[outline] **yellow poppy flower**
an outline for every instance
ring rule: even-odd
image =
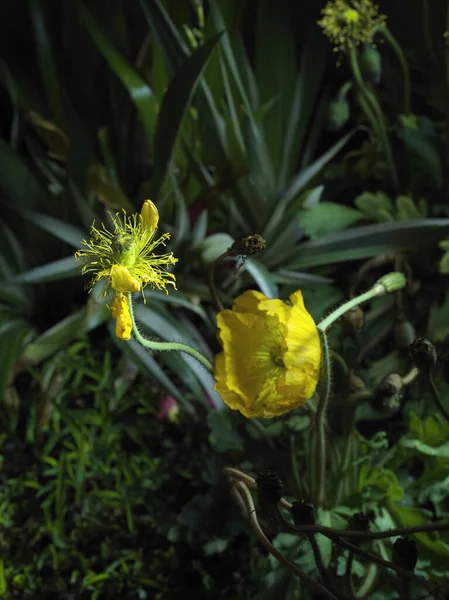
[[[164,245],[170,237],[170,233],[165,233],[155,241],[154,236],[158,225],[159,215],[156,206],[149,200],[145,200],[141,213],[128,217],[125,211],[121,214],[111,215],[113,231],[109,231],[103,223],[101,229],[92,226],[89,241],[83,240],[82,244],[86,247],[75,252],[75,257],[83,263],[82,274],[89,273],[93,276],[88,286],[90,292],[95,283],[101,280],[106,281],[105,295],[111,287],[117,293],[110,307],[112,316],[116,321],[116,335],[121,339],[129,339],[131,335],[131,317],[126,294],[141,291],[144,296],[144,289],[147,285],[167,292],[166,285],[175,286],[175,276],[167,270],[167,266],[176,264],[177,260],[172,253],[155,254],[154,250],[160,245]]]
[[[363,43],[372,43],[372,38],[376,27],[385,25],[386,19],[385,15],[380,15],[378,11],[378,6],[374,4],[371,0],[330,0],[322,10],[323,17],[318,23],[322,28],[324,33],[334,45],[334,51],[339,52],[346,52],[351,46]]]
[[[268,299],[260,292],[251,290],[244,293],[235,300],[232,308],[221,311],[217,317],[218,337],[224,351],[216,357],[214,372],[216,380],[215,388],[229,407],[238,410],[246,417],[270,418],[291,410],[303,404],[313,395],[319,379],[321,356],[321,347],[318,330],[311,316],[305,308],[301,291],[296,292],[290,296],[291,306],[278,299]]]

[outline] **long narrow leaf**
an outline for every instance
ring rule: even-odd
[[[22,273],[13,279],[14,282],[39,283],[54,281],[73,277],[79,274],[79,263],[71,256],[54,261]]]
[[[155,137],[155,161],[152,180],[152,189],[153,197],[157,198],[166,175],[174,144],[177,137],[183,116],[188,108],[206,64],[219,39],[221,34],[219,34],[199,48],[197,52],[188,58],[171,82],[164,97],[158,118]]]
[[[433,246],[441,239],[449,235],[449,219],[428,219],[424,220],[408,220],[363,226],[324,236],[320,239],[299,245],[292,253],[294,260],[288,265],[289,269],[323,265],[371,257],[382,253],[397,252]]]
[[[129,93],[131,98],[135,104],[138,111],[146,134],[147,142],[151,149],[154,137],[156,113],[157,109],[156,102],[152,91],[149,85],[138,73],[128,61],[114,46],[93,16],[89,9],[79,1],[78,4],[85,23],[91,37],[97,47],[103,55],[111,68],[119,78]]]
[[[287,188],[282,195],[274,211],[270,216],[267,226],[262,236],[268,240],[273,236],[283,216],[285,211],[289,204],[310,182],[324,167],[331,159],[335,157],[338,153],[348,142],[353,137],[355,130],[344,136],[328,150],[305,169],[299,172],[290,182]]]

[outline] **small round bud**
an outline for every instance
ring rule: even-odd
[[[397,272],[392,272],[386,275],[385,275],[378,280],[375,285],[378,286],[383,286],[384,290],[383,294],[395,292],[400,290],[405,287],[407,282],[406,278],[403,273]]]
[[[364,381],[351,369],[348,374],[348,389],[351,394],[354,393],[364,390],[366,387]]]
[[[233,243],[229,250],[230,256],[250,256],[258,254],[264,250],[266,246],[266,241],[260,235],[254,234],[238,240]]]
[[[398,349],[404,349],[408,348],[415,338],[416,334],[415,328],[411,322],[402,318],[398,318],[395,323],[393,333],[395,344]]]
[[[374,389],[374,395],[371,403],[374,409],[381,413],[392,414],[399,409],[402,396],[403,383],[402,378],[399,374],[391,373],[386,375],[378,385]]]
[[[412,361],[416,368],[421,371],[429,371],[436,365],[437,359],[437,354],[434,346],[430,341],[422,337],[418,337],[409,345],[409,354]]]
[[[363,309],[359,306],[355,306],[349,310],[343,315],[342,320],[344,331],[348,336],[355,337],[360,333],[363,328],[364,324],[364,313]]]
[[[151,200],[145,200],[141,210],[141,215],[142,227],[144,231],[148,233],[149,236],[153,235],[158,226],[159,216],[158,210],[154,204]]]
[[[270,470],[266,470],[259,473],[256,479],[257,488],[259,493],[259,497],[264,505],[270,508],[274,508],[282,497],[283,487],[284,489],[283,483],[275,472]]]
[[[373,513],[369,512],[368,514],[364,515],[363,513],[357,512],[352,515],[348,520],[347,529],[353,531],[368,532],[370,524],[373,519]],[[351,539],[351,542],[356,545],[361,541],[355,539]]]
[[[294,523],[299,526],[310,525],[315,525],[315,508],[312,502],[303,500],[298,502],[297,501],[293,502],[291,509],[291,513]]]
[[[392,562],[397,566],[412,572],[414,571],[418,557],[418,553],[415,541],[408,538],[398,538],[394,543],[392,549]]]
[[[381,56],[377,50],[371,44],[365,44],[359,56],[361,70],[364,75],[376,85],[380,83],[382,72]]]
[[[348,121],[350,117],[350,108],[346,98],[338,98],[329,103],[327,119],[327,129],[331,132],[335,132],[341,129]]]

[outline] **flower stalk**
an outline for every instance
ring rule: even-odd
[[[213,372],[213,366],[211,362],[199,352],[195,349],[186,344],[179,342],[164,342],[147,339],[140,333],[135,320],[132,302],[132,298],[131,294],[128,294],[128,301],[130,314],[132,325],[132,331],[137,342],[147,349],[157,351],[177,351],[186,353],[193,357],[205,367],[208,371]]]

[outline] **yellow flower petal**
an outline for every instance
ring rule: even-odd
[[[114,299],[111,305],[111,313],[113,318],[116,319],[116,335],[119,339],[126,340],[131,338],[132,324],[128,301],[126,296],[119,294]]]
[[[261,301],[266,300],[266,297],[260,291],[253,290],[246,291],[234,300],[232,309],[234,312],[251,313],[256,313],[258,310],[258,306]]]
[[[157,228],[159,220],[159,215],[158,210],[154,203],[150,200],[145,200],[141,210],[142,226],[144,232],[151,238]]]
[[[303,404],[313,395],[319,378],[321,355],[321,347],[317,328],[312,318],[305,308],[301,292],[297,292],[290,297],[292,307],[277,299],[267,299],[261,292],[247,291],[234,301],[232,310],[221,311],[217,317],[218,336],[224,351],[216,357],[214,373],[216,380],[215,388],[229,407],[238,410],[246,417],[268,418],[285,413]]]
[[[312,318],[305,308],[302,293],[298,291],[290,296],[292,306],[289,319],[284,331],[284,336],[282,344],[285,350],[283,360],[287,371],[277,383],[277,388],[280,393],[297,395],[307,400],[313,395],[319,378],[321,359],[321,344],[317,328]]]
[[[131,274],[129,270],[125,267],[120,265],[114,264],[111,269],[111,284],[114,290],[118,293],[131,293],[140,291],[140,282],[135,278]]]

